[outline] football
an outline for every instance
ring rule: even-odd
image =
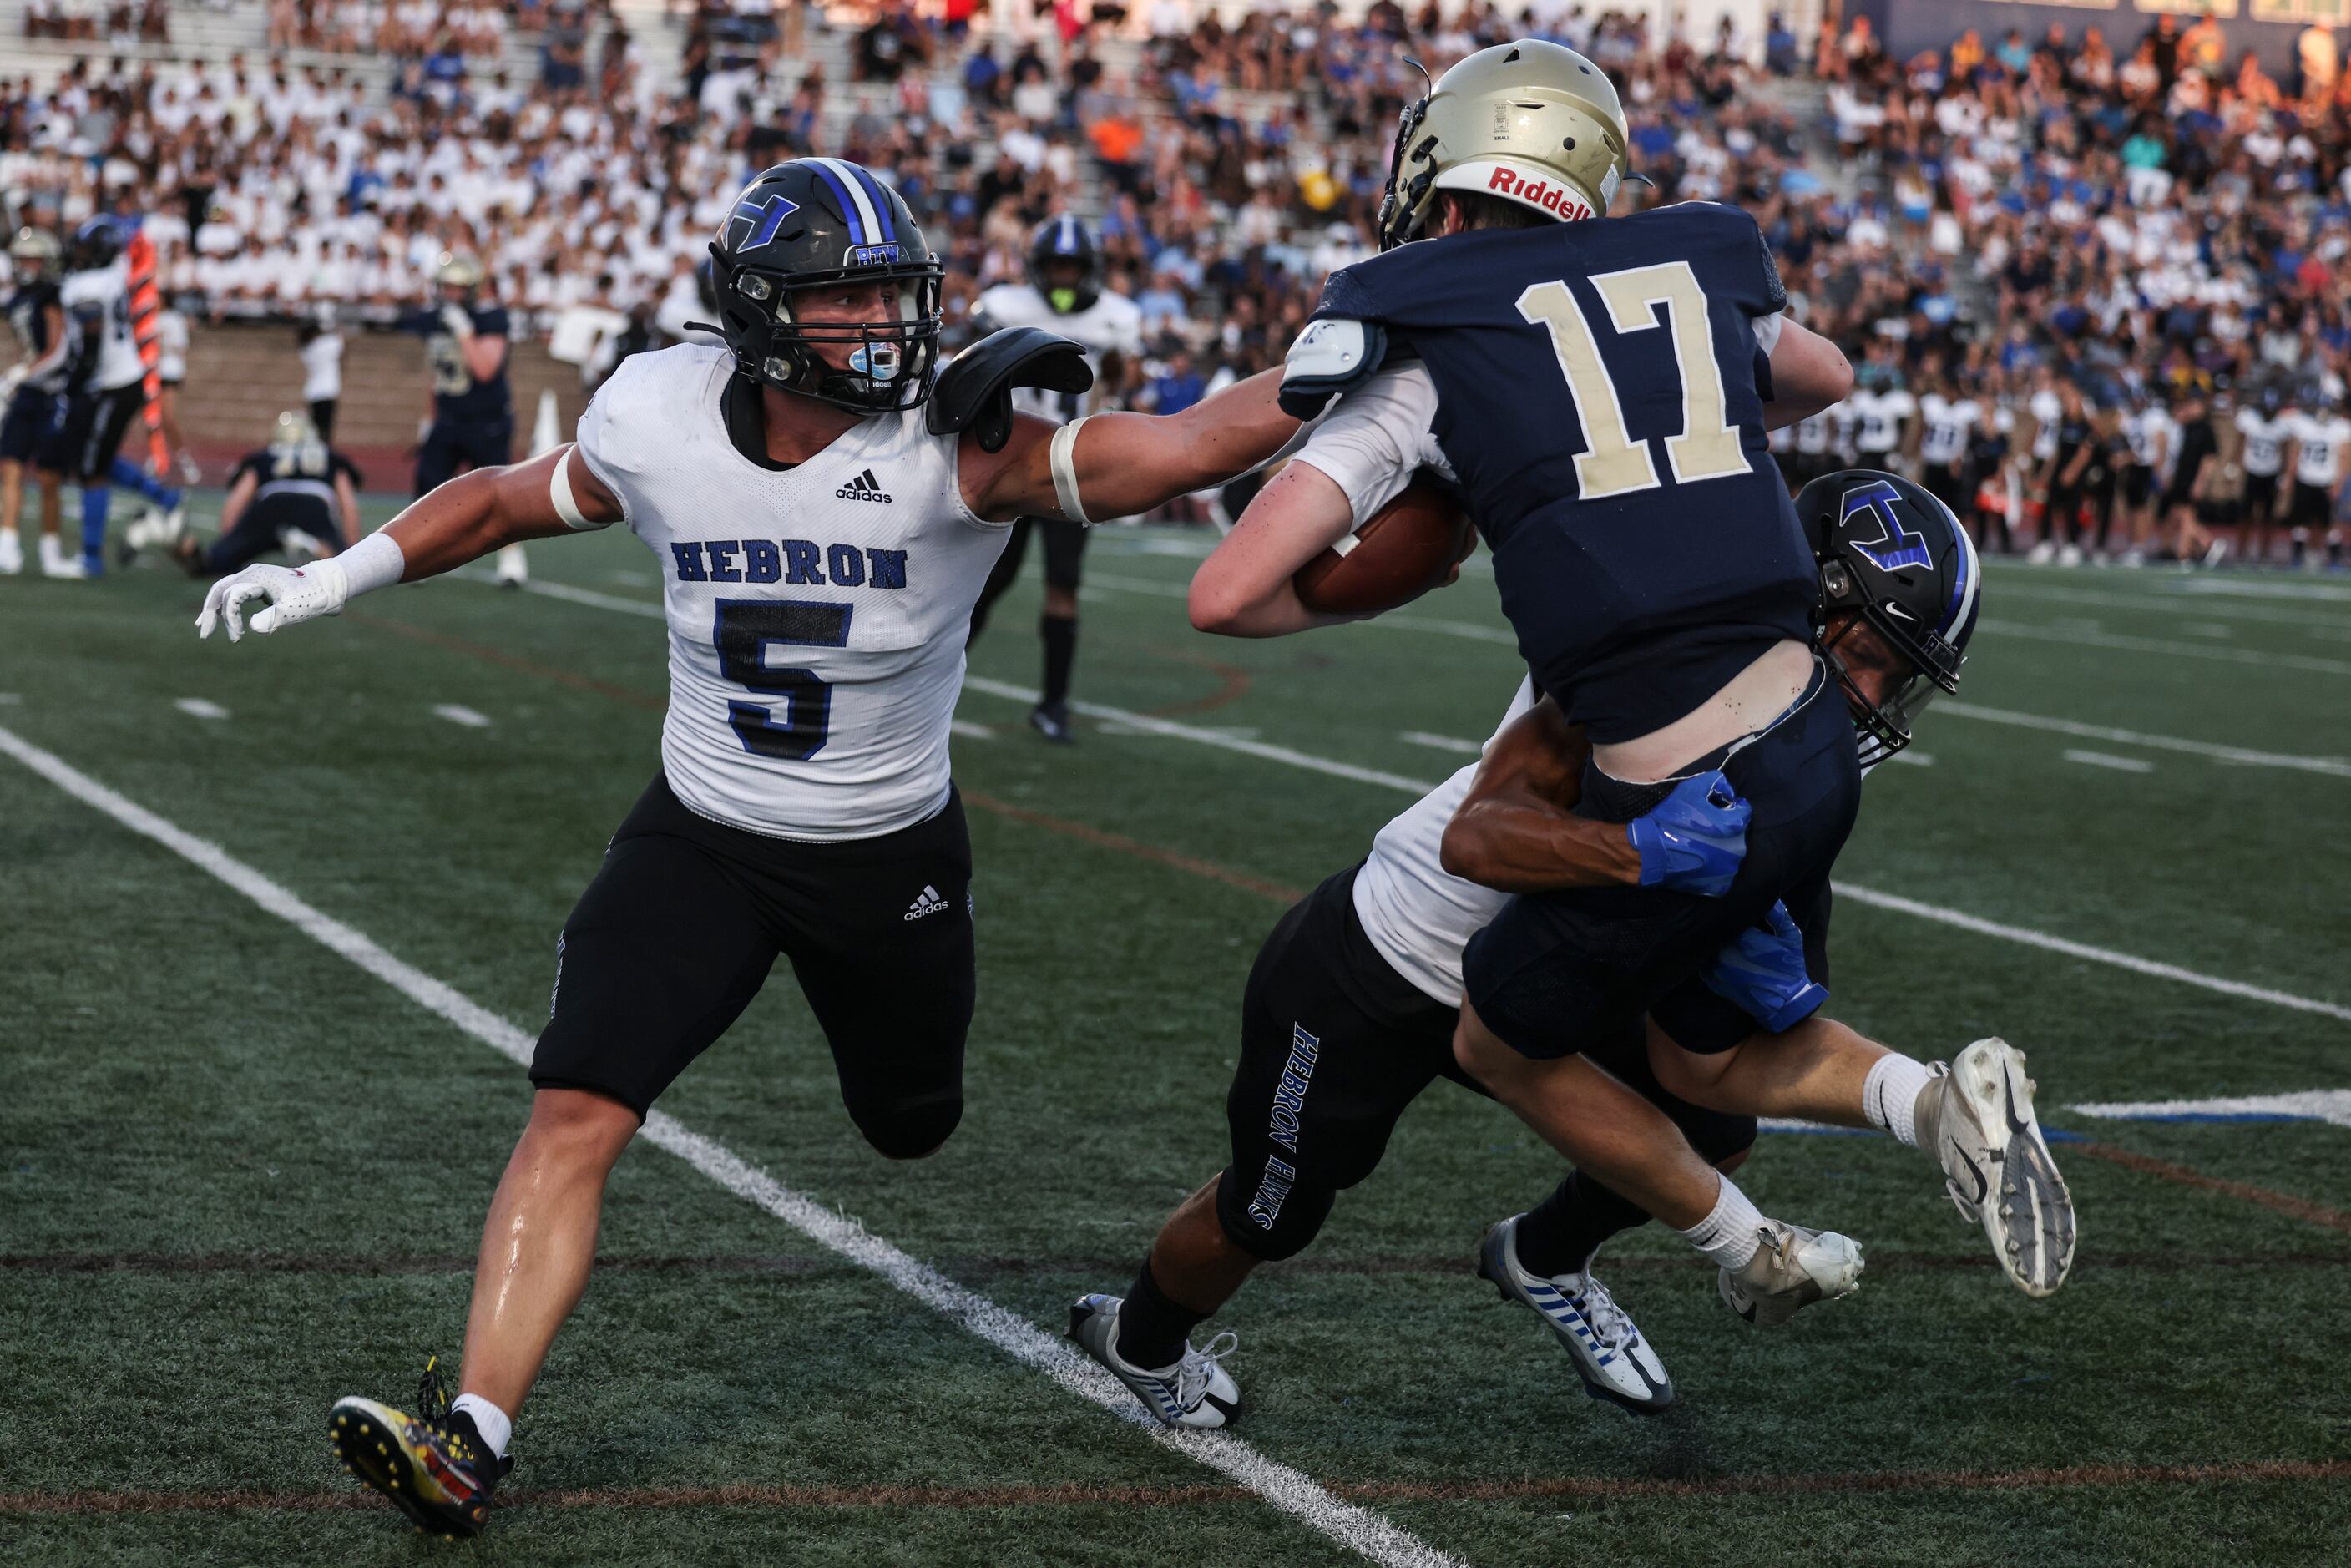
[[[1292,579],[1301,601],[1310,610],[1324,613],[1369,613],[1396,608],[1443,584],[1475,545],[1476,533],[1467,512],[1442,484],[1424,469],[1349,537],[1313,558]]]

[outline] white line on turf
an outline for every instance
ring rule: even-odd
[[[229,710],[206,699],[196,697],[185,697],[175,700],[173,705],[179,711],[199,718],[209,720],[221,720],[230,717]]]
[[[2234,981],[1925,904],[1840,882],[1834,891],[1854,901],[1950,925],[1981,935],[2247,999],[2351,1021],[2351,1008]],[[1239,741],[1217,733],[1091,703],[1072,702],[1072,709],[1088,716],[1113,719],[1158,735],[1238,752],[1288,766],[1418,795],[1434,789],[1434,783],[1343,763],[1278,746]],[[967,675],[965,690],[1033,705],[1040,695],[1034,689]],[[659,607],[575,590],[555,595],[660,618]],[[1979,710],[1978,716],[1987,716],[1994,710]]]
[[[1456,1568],[1457,1562],[1373,1511],[1334,1498],[1305,1473],[1266,1458],[1246,1441],[1225,1433],[1177,1432],[1154,1422],[1122,1385],[1061,1339],[940,1273],[806,1194],[785,1186],[719,1144],[656,1110],[646,1118],[642,1136],[728,1190],[883,1280],[957,1325],[1137,1427],[1160,1444],[1224,1475],[1316,1531],[1379,1563],[1404,1568]],[[214,843],[189,833],[1,727],[0,750],[72,797],[178,855],[486,1046],[526,1065],[533,1053],[534,1037],[394,955],[355,928],[326,915]]]
[[[2110,754],[2075,748],[2066,748],[2062,753],[2063,759],[2072,763],[2134,774],[2144,774],[2153,772],[2155,765],[2143,759],[2120,757]]]
[[[1462,737],[1448,736],[1418,730],[1399,731],[1399,738],[1407,743],[1441,751],[1469,756],[1482,756],[1483,747],[1480,743]]]
[[[2267,1095],[2135,1103],[2085,1103],[2070,1107],[2075,1113],[2101,1118],[2166,1120],[2273,1116],[2325,1122],[2351,1128],[2351,1090],[2329,1090]]]
[[[1099,720],[1108,720],[1150,735],[1182,739],[1354,781],[1381,786],[1413,794],[1425,793],[1435,787],[1431,782],[1325,758],[1286,747],[1236,737],[1220,730],[1191,726],[1109,706],[1074,700],[1069,705],[1074,712]],[[1040,699],[1039,691],[978,676],[966,675],[965,690],[1032,705]]]
[[[432,711],[436,716],[461,727],[475,728],[487,728],[493,723],[488,716],[469,707],[454,704],[435,705]]]
[[[21,695],[15,693],[0,693],[0,706],[18,706],[22,700]]]
[[[2171,618],[2191,609],[2201,615],[2227,615],[2246,621],[2312,628],[2342,628],[2346,623],[2344,615],[2314,610],[2301,611],[2252,602],[2241,603],[2194,590],[2192,585],[2139,592],[2105,592],[2003,581],[1992,591],[2001,603],[2016,599],[2116,608]]]
[[[2083,724],[2064,719],[1989,707],[1945,698],[1931,709],[1938,718],[1945,715],[2091,739],[2100,739],[2146,747],[2207,757],[2218,761],[2236,765],[2300,770],[2351,779],[2351,762],[2339,758],[2277,754],[2125,729]]]
[[[2112,633],[2095,630],[2038,626],[1986,618],[1979,620],[1979,630],[2000,636],[2039,640],[2084,646],[2191,657],[2263,667],[2288,668],[2337,675],[2351,675],[2351,662],[2303,654],[2264,653],[2241,648],[2223,648],[2174,641]]]
[[[1893,754],[1889,760],[1896,763],[1915,767],[1933,767],[1937,759],[1930,754],[1920,753],[1907,747]]]
[[[968,738],[984,740],[995,738],[996,732],[991,727],[960,719],[953,719],[950,723],[951,734]]]

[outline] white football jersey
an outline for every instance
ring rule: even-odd
[[[1929,392],[1918,402],[1925,426],[1919,455],[1925,463],[1948,466],[1959,464],[1968,453],[1970,434],[1980,419],[1980,405],[1971,398],[1947,399],[1938,393]]]
[[[1353,886],[1355,911],[1373,946],[1398,974],[1444,1006],[1458,1005],[1462,998],[1462,956],[1468,939],[1494,919],[1511,895],[1453,876],[1442,868],[1441,851],[1444,831],[1468,794],[1478,767],[1472,762],[1384,826]],[[1523,682],[1496,733],[1535,706],[1531,680]]]
[[[1863,457],[1884,456],[1900,446],[1903,423],[1916,412],[1916,403],[1908,392],[1897,388],[1881,392],[1866,390],[1855,392],[1846,402],[1859,422],[1854,440],[1855,449]]]
[[[60,302],[68,313],[98,317],[94,329],[99,336],[99,354],[86,390],[91,392],[112,391],[141,381],[146,371],[137,346],[131,318],[127,260],[119,258],[109,266],[69,274],[60,285]]]
[[[2284,444],[2291,433],[2288,417],[2270,418],[2256,408],[2244,408],[2236,414],[2235,426],[2245,437],[2241,461],[2246,474],[2260,476],[2275,476],[2282,469]]]
[[[1104,356],[1113,351],[1134,359],[1143,352],[1141,311],[1132,299],[1107,289],[1082,311],[1057,313],[1032,285],[1026,283],[998,284],[981,295],[975,308],[997,328],[1037,327],[1073,340],[1085,350],[1087,361],[1100,378]],[[1013,404],[1016,411],[1062,423],[1097,407],[1101,393],[1071,394],[1026,387],[1013,389]]]
[[[2332,490],[2343,477],[2346,448],[2351,446],[2351,420],[2339,413],[2316,414],[2303,412],[2291,417],[2288,432],[2296,443],[2295,479],[2303,485]]]
[[[1830,450],[1833,437],[1832,420],[1826,410],[1801,420],[1796,426],[1795,448],[1801,454],[1812,456],[1823,455]]]
[[[776,837],[824,842],[875,837],[916,824],[941,810],[949,792],[949,725],[962,681],[970,612],[1009,531],[972,513],[959,492],[956,436],[929,434],[921,410],[869,417],[806,462],[782,472],[766,469],[737,452],[725,427],[720,398],[734,362],[725,349],[690,343],[623,360],[578,423],[577,445],[589,467],[622,502],[627,525],[653,551],[664,580],[672,685],[661,749],[670,786],[686,807],[718,821]]]
[[[2178,426],[2167,411],[2159,405],[2147,405],[2126,413],[2121,430],[2130,449],[2133,464],[2143,468],[2156,469],[2164,465],[2173,448]]]

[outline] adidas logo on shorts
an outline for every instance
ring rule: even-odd
[[[884,504],[893,504],[893,497],[882,490],[872,472],[869,469],[861,473],[847,485],[838,489],[835,494],[840,498]]]
[[[926,884],[903,917],[904,921],[910,922],[934,914],[946,912],[950,906],[933,886]]]

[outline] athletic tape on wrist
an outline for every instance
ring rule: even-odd
[[[1050,465],[1059,506],[1065,517],[1084,524],[1092,522],[1083,510],[1074,467],[1074,444],[1079,430],[1092,416],[1089,415],[1059,427],[1051,439],[1049,455]]]
[[[586,530],[597,527],[585,517],[577,504],[568,473],[572,449],[567,446],[551,472],[549,495],[552,504],[559,518],[572,530]]]

